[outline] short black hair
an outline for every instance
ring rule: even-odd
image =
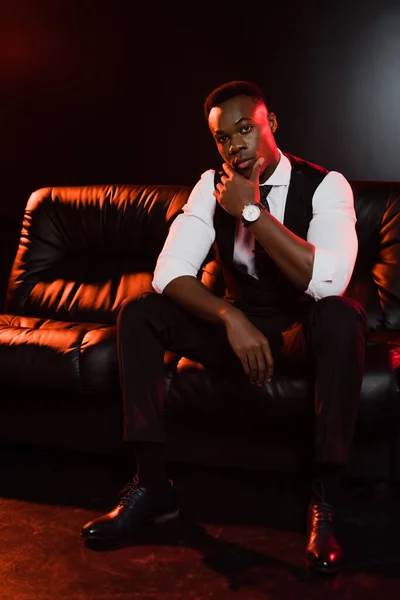
[[[251,82],[238,80],[234,80],[221,85],[211,91],[204,101],[204,113],[207,120],[211,109],[230,99],[239,95],[244,95],[252,97],[266,105],[266,101],[263,92],[257,84]]]

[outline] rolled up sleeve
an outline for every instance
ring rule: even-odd
[[[154,290],[161,294],[166,286],[175,278],[186,275],[196,277],[215,239],[215,231],[213,223],[216,199],[213,195],[214,185],[214,170],[204,172],[199,181],[193,189],[186,204],[184,205],[182,214],[178,215],[172,224],[163,248],[157,260],[152,283]]]
[[[358,250],[358,241],[355,227],[356,221],[353,192],[349,183],[340,173],[332,171],[324,179],[314,194],[313,203],[313,217],[310,223],[307,239],[315,247],[315,251],[312,278],[306,291],[310,295],[316,300],[332,295],[342,295],[347,287],[352,275]]]

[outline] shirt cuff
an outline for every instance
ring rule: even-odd
[[[314,258],[313,271],[312,278],[305,292],[317,300],[329,295],[336,295],[336,293],[330,288],[337,270],[338,262],[337,257],[333,252],[323,249],[316,248]]]

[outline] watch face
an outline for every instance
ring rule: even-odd
[[[260,209],[257,205],[253,204],[252,204],[245,206],[242,213],[243,216],[246,221],[253,222],[257,220],[260,214]]]

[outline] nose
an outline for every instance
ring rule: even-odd
[[[230,154],[235,154],[246,148],[246,146],[242,136],[238,135],[232,136],[231,143],[229,149]]]

